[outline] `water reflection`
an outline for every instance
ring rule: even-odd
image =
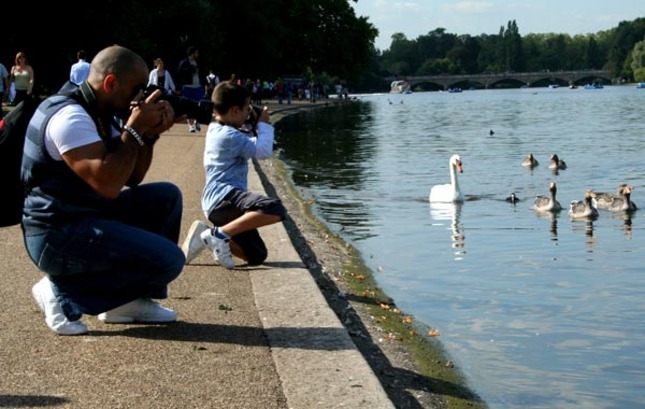
[[[405,104],[388,104],[387,96],[366,97],[365,109],[353,103],[298,120],[281,121],[275,131],[280,158],[294,174],[295,185],[315,201],[314,210],[342,237],[358,245],[372,268],[396,261],[397,273],[375,275],[385,291],[396,300],[406,304],[418,320],[444,329],[446,348],[463,362],[469,382],[494,409],[537,408],[641,408],[644,373],[633,368],[645,368],[645,339],[642,328],[642,313],[645,309],[645,274],[636,274],[642,261],[645,234],[638,234],[637,212],[631,215],[602,212],[597,221],[570,221],[566,212],[538,217],[530,211],[530,200],[552,180],[562,187],[561,204],[567,204],[575,192],[591,186],[614,186],[628,175],[643,186],[642,152],[645,147],[641,115],[645,95],[624,87],[607,87],[603,93],[591,95],[582,92],[480,91],[463,94],[447,103],[441,93],[417,93],[405,96]],[[469,201],[461,214],[457,205],[427,207],[427,187],[444,178],[444,159],[457,147],[469,160],[468,175],[461,180],[464,191],[481,199]],[[530,150],[542,155],[556,151],[571,152],[571,140],[587,140],[586,148],[569,154],[570,168],[553,175],[544,162],[531,171],[517,163]],[[502,199],[513,191],[524,201],[513,207]],[[420,243],[433,248],[432,271],[428,270],[428,252]],[[465,225],[468,229],[468,257],[465,257]],[[628,358],[634,361],[633,366],[623,363]],[[493,125],[496,135],[487,135]],[[457,270],[461,274],[440,274]]]
[[[549,232],[550,230],[550,238],[553,242],[558,240],[558,219],[557,221],[558,215],[555,213],[548,212],[544,213],[535,213],[539,219],[545,219],[550,221]]]
[[[572,231],[579,231],[584,229],[586,238],[585,244],[590,248],[586,252],[592,253],[594,252],[593,248],[597,243],[597,237],[594,233],[594,227],[593,223],[596,218],[591,218],[572,220]],[[584,225],[582,224],[584,221]]]
[[[612,214],[613,217],[619,220],[623,220],[623,228],[625,236],[627,240],[631,240],[632,236],[632,220],[633,212],[617,212]]]
[[[462,207],[462,203],[434,203],[430,203],[430,214],[433,219],[439,221],[450,221],[452,246],[455,250],[454,252],[456,259],[460,259],[467,252],[464,250],[465,244],[465,236],[463,232],[463,227],[460,222],[461,211]]]

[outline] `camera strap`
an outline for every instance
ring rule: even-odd
[[[101,138],[107,147],[108,151],[112,151],[116,150],[117,139],[111,137],[111,134],[104,124],[104,122],[101,118],[97,101],[94,92],[86,81],[83,81],[79,86],[80,93],[85,103],[84,104],[80,101],[94,122]],[[106,121],[117,129],[121,128],[115,117],[112,116]]]

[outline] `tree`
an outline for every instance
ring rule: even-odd
[[[66,79],[77,50],[83,47],[91,57],[102,48],[117,43],[132,49],[152,65],[154,57],[163,57],[171,74],[191,44],[200,49],[200,63],[206,76],[208,68],[215,68],[223,79],[233,73],[242,78],[261,78],[272,79],[285,74],[320,73],[325,72],[355,81],[371,62],[374,41],[379,31],[364,17],[357,17],[348,0],[273,0],[270,5],[260,0],[247,0],[223,4],[215,0],[107,0],[92,3],[70,0],[63,6],[56,2],[46,2],[39,6],[39,13],[47,16],[49,21],[58,22],[47,34],[34,41],[23,36],[25,20],[20,18],[7,18],[3,26],[3,46],[0,57],[4,61],[12,61],[16,51],[26,52],[34,69],[38,86],[51,92],[57,90]],[[31,16],[33,6],[23,2],[10,2],[3,6],[3,16]],[[78,18],[70,19],[69,10],[79,11]]]
[[[633,49],[631,53],[631,58],[632,60],[630,66],[634,74],[634,80],[638,82],[645,82],[645,37],[643,40],[635,44]]]

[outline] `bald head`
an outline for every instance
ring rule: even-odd
[[[137,72],[144,69],[147,73],[147,66],[144,60],[139,55],[128,49],[122,46],[114,45],[101,50],[94,58],[91,63],[90,75],[88,80],[92,84],[100,84],[107,74],[114,74],[118,77],[122,78],[127,77],[133,72]]]

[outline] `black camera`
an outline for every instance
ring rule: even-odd
[[[213,113],[214,103],[211,101],[203,99],[199,101],[192,100],[185,97],[173,95],[166,90],[165,88],[153,85],[149,85],[144,91],[144,99],[158,89],[162,91],[162,95],[158,100],[167,100],[170,104],[175,112],[175,116],[180,116],[185,115],[189,118],[194,119],[198,122],[205,125],[209,124],[211,122]]]
[[[252,105],[250,105],[249,114],[245,122],[246,127],[255,135],[257,135],[257,126],[261,115],[264,109],[263,107]]]

